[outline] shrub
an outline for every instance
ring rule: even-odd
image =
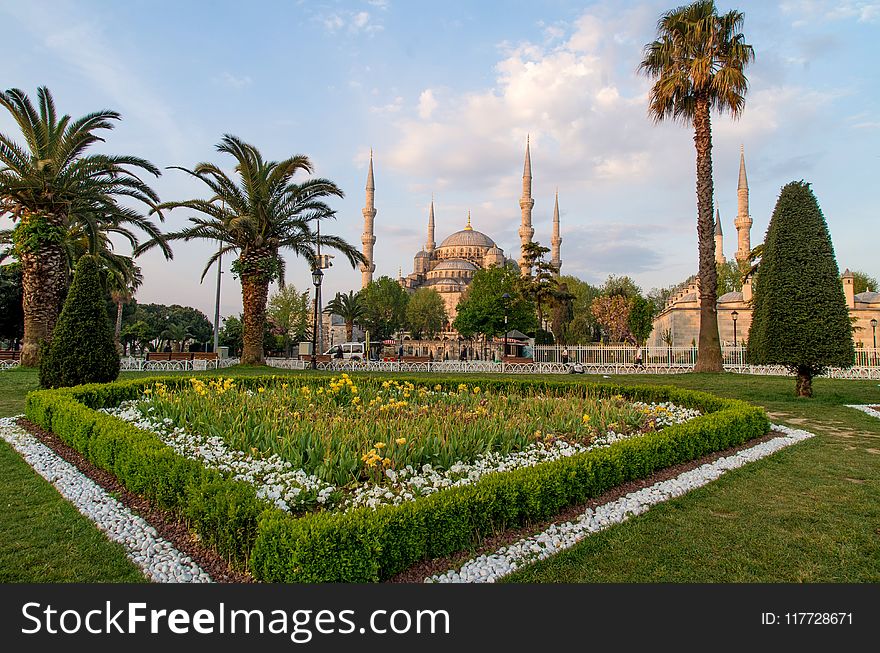
[[[768,227],[755,290],[753,318],[748,341],[747,359],[750,363],[784,365],[797,375],[796,392],[798,396],[812,396],[812,378],[830,366],[849,367],[854,363],[854,350],[851,325],[828,227],[815,196],[806,182],[791,182],[782,189]]]
[[[77,265],[73,281],[49,346],[43,351],[39,372],[40,385],[45,388],[54,388],[78,385],[86,383],[114,381],[119,375],[120,359],[114,341],[103,295],[97,265],[92,256],[82,256]]]

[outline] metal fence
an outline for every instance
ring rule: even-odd
[[[565,348],[560,346],[535,346],[533,362],[452,361],[418,362],[333,360],[316,364],[318,370],[335,371],[470,373],[543,374],[563,374],[577,372],[592,374],[670,374],[687,372],[695,367],[697,349],[690,347],[660,347],[642,348],[642,364],[636,364],[637,349],[633,347],[582,346]],[[856,365],[850,368],[828,370],[824,375],[831,378],[854,379],[880,379],[880,350],[857,350]],[[785,367],[773,365],[750,365],[745,363],[745,347],[724,347],[721,354],[726,372],[761,375],[791,375]],[[297,359],[272,358],[267,360],[268,365],[281,369],[303,370],[310,367],[310,362]],[[563,364],[563,349],[568,351],[568,362]]]
[[[199,371],[220,369],[230,367],[239,364],[240,360],[236,358],[227,358],[211,360],[158,360],[148,361],[142,358],[126,357],[121,360],[121,371]]]

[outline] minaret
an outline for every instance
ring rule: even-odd
[[[558,189],[557,188],[553,215],[553,228],[551,242],[551,264],[554,268],[558,277],[561,271],[561,255],[560,251],[562,240],[560,234],[560,226],[558,202]]]
[[[725,259],[723,251],[723,237],[720,214],[720,212],[716,207],[715,233],[714,231],[715,247],[715,256],[716,264],[721,265],[725,264]]]
[[[531,266],[526,262],[525,251],[527,244],[531,242],[534,234],[534,230],[532,226],[532,209],[534,205],[534,201],[531,196],[532,188],[532,181],[529,140],[527,135],[527,145],[525,155],[524,169],[522,185],[522,196],[519,202],[522,214],[519,234],[521,241],[521,256],[519,262],[522,276],[529,276],[531,273]]]
[[[744,149],[741,145],[741,156],[737,195],[738,195],[738,212],[735,221],[738,239],[738,248],[736,254],[736,258],[740,263],[748,260],[751,251],[750,240],[750,229],[753,222],[749,214],[749,192],[744,159]]]
[[[434,206],[433,195],[432,197],[429,214],[427,240],[425,246],[425,250],[429,255],[433,252],[436,246],[434,238],[435,227],[434,212]]]
[[[372,275],[375,270],[373,253],[373,249],[376,239],[374,232],[374,219],[377,213],[374,204],[374,176],[373,171],[372,148],[370,154],[370,160],[366,186],[366,204],[362,211],[364,218],[364,230],[362,236],[363,254],[367,261],[360,266],[362,273],[362,288],[365,288],[372,280]]]

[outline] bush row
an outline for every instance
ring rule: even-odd
[[[144,388],[160,380],[171,387],[188,383],[186,377],[155,377],[61,390],[32,392],[28,397],[26,414],[33,421],[54,432],[97,465],[115,474],[126,487],[181,515],[222,554],[247,565],[258,580],[280,582],[366,582],[384,580],[422,560],[447,555],[478,544],[483,538],[512,527],[548,519],[567,507],[596,496],[620,484],[647,476],[658,470],[739,444],[768,432],[769,423],[763,410],[745,403],[672,387],[626,386],[547,380],[478,380],[485,390],[560,392],[575,391],[603,396],[621,395],[639,401],[671,402],[703,411],[702,417],[608,447],[533,467],[486,476],[473,485],[445,490],[414,502],[374,509],[364,508],[344,514],[316,513],[296,518],[258,501],[253,486],[228,479],[176,454],[154,435],[94,410],[139,396]],[[291,377],[239,377],[236,382],[247,387],[289,381]],[[475,380],[449,377],[430,380],[452,390],[462,381],[472,386]],[[326,378],[303,377],[302,384],[326,383]],[[425,383],[425,378],[394,376],[398,379]]]
[[[193,530],[220,553],[240,566],[246,566],[256,535],[258,519],[267,506],[256,497],[256,489],[250,484],[223,477],[219,472],[207,469],[199,462],[180,456],[153,434],[137,428],[119,419],[93,410],[76,399],[81,387],[87,398],[92,392],[128,398],[137,393],[138,384],[124,383],[105,386],[81,386],[73,390],[52,390],[32,392],[27,397],[26,414],[29,419],[43,428],[52,431],[63,441],[80,452],[94,465],[112,473],[128,490],[148,498],[161,508],[172,511],[187,522]]]

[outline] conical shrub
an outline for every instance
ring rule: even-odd
[[[782,188],[766,233],[763,253],[758,270],[753,303],[753,315],[748,341],[747,358],[750,363],[784,365],[798,375],[797,395],[812,396],[811,378],[829,367],[850,367],[854,361],[852,327],[827,224],[809,184],[802,181],[789,183]]]
[[[51,343],[43,353],[39,373],[40,385],[46,388],[64,387],[96,382],[111,382],[119,376],[120,358],[115,345],[110,322],[107,315],[105,298],[101,286],[97,264],[91,256],[83,256],[76,265],[74,278],[52,337]]]

